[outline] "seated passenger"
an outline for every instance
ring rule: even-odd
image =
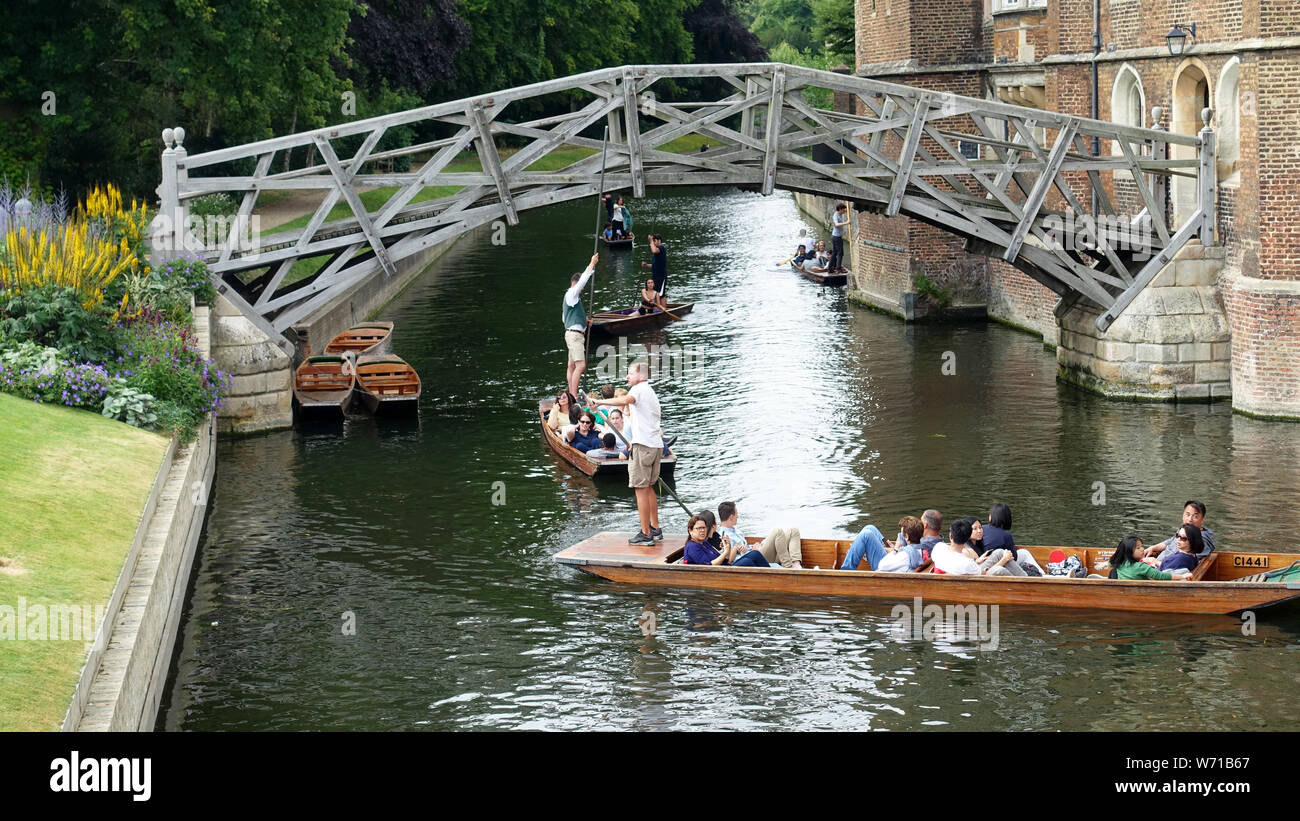
[[[764,567],[768,565],[758,550],[750,550],[738,556],[738,546],[730,542],[729,538],[724,535],[721,539],[722,550],[715,549],[709,542],[710,525],[704,516],[698,514],[691,517],[688,523],[689,541],[685,544],[683,560],[684,564],[748,566]]]
[[[608,241],[615,239],[615,233],[612,227],[611,223],[607,222],[603,231],[603,237]]]
[[[640,293],[641,299],[640,305],[637,309],[637,313],[641,315],[655,312],[658,308],[657,302],[658,298],[658,293],[653,279],[648,279]]]
[[[818,241],[813,256],[804,262],[804,268],[814,273],[824,273],[828,271],[829,265],[829,255],[826,249],[824,241]]]
[[[883,540],[878,528],[873,525],[866,525],[855,538],[840,567],[843,570],[856,570],[864,556],[871,570],[883,572],[909,572],[916,569],[922,564],[920,543],[924,533],[924,524],[914,517],[907,516],[899,521],[900,534],[897,542]]]
[[[576,398],[563,389],[556,397],[547,419],[548,426],[551,430],[558,431],[567,430],[571,426],[576,425],[579,413]]]
[[[1142,540],[1134,535],[1129,535],[1120,541],[1115,552],[1110,559],[1111,577],[1123,580],[1156,580],[1185,579],[1190,574],[1185,571],[1163,571],[1152,567],[1143,561],[1144,551]]]
[[[978,518],[973,525],[972,545],[981,556],[998,549],[1006,549],[1014,555],[1017,561],[1026,571],[1031,566],[1038,571],[1038,575],[1046,575],[1042,567],[1028,550],[1018,549],[1010,532],[1011,522],[1011,513],[1007,504],[997,503],[991,507],[989,514],[989,524],[980,526]]]
[[[937,543],[931,552],[936,572],[958,575],[976,575],[1025,576],[1025,572],[1014,559],[1010,551],[1004,549],[994,550],[977,563],[975,551],[969,544],[972,530],[970,520],[958,519],[950,527],[950,544]]]
[[[612,433],[606,433],[600,437],[602,447],[593,449],[586,451],[588,456],[603,459],[628,459],[627,451],[618,449],[615,442],[616,436]]]
[[[1183,524],[1191,524],[1200,529],[1203,542],[1203,546],[1199,556],[1207,555],[1215,549],[1213,530],[1204,526],[1206,507],[1201,501],[1189,500],[1184,505],[1182,517]],[[1179,550],[1175,537],[1171,537],[1163,542],[1148,548],[1146,552],[1148,556],[1155,556],[1162,560],[1175,553]]]
[[[1200,560],[1199,555],[1203,549],[1203,538],[1200,530],[1196,525],[1188,523],[1183,525],[1174,537],[1179,548],[1178,552],[1166,556],[1160,561],[1159,570],[1165,571],[1184,570],[1194,572]]]
[[[595,417],[598,425],[603,425],[607,424],[607,409],[603,407],[596,407],[594,411]],[[614,387],[608,383],[600,387],[599,398],[610,399],[614,397]],[[596,397],[590,395],[591,404],[594,405]]]
[[[923,525],[923,534],[919,544],[921,555],[921,565],[930,561],[930,553],[934,546],[942,542],[942,534],[943,518],[941,513],[934,509],[928,509],[921,515],[921,521]]]
[[[717,516],[720,521],[719,533],[726,537],[744,553],[752,549],[760,553],[769,565],[778,564],[782,567],[792,569],[803,569],[800,531],[796,528],[782,529],[773,529],[759,546],[751,548],[746,538],[737,528],[738,512],[736,504],[730,501],[724,501],[718,505]]]
[[[585,453],[590,450],[601,447],[602,443],[600,437],[594,430],[595,420],[591,412],[584,410],[580,414],[576,428],[569,430],[565,435],[566,441],[579,451]]]

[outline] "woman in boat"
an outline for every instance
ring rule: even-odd
[[[595,429],[595,416],[589,411],[583,409],[580,414],[576,427],[569,429],[564,435],[566,442],[579,451],[585,453],[591,450],[602,448],[602,439]]]
[[[819,241],[816,246],[814,258],[806,261],[805,266],[811,273],[827,273],[829,264],[829,256],[826,250],[825,241]]]
[[[554,431],[562,431],[566,432],[569,427],[577,424],[580,411],[577,405],[576,398],[569,394],[567,390],[562,390],[556,397],[547,420],[548,427]]]
[[[641,291],[641,303],[637,310],[638,315],[642,315],[655,312],[658,308],[657,304],[658,294],[653,279],[649,279],[645,281],[645,286]]]
[[[765,567],[770,566],[758,550],[749,550],[742,553],[739,545],[733,545],[725,534],[721,539],[721,551],[708,542],[712,529],[703,514],[712,512],[705,511],[691,517],[688,523],[689,540],[684,546],[683,562],[687,564],[745,566]]]
[[[1123,580],[1161,580],[1184,579],[1190,574],[1185,571],[1165,571],[1159,570],[1142,561],[1144,548],[1141,539],[1134,535],[1129,535],[1120,541],[1109,562],[1111,569],[1111,577]]]
[[[1200,560],[1198,556],[1204,549],[1204,541],[1200,528],[1193,524],[1188,523],[1180,527],[1174,538],[1179,551],[1171,554],[1161,561],[1159,569],[1163,571],[1185,570],[1190,573],[1195,570]]]

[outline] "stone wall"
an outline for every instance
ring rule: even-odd
[[[1224,263],[1225,249],[1219,246],[1207,247],[1194,243],[1185,247],[1104,333],[1094,323],[1100,312],[1090,307],[1075,306],[1061,318],[1057,355],[1060,379],[1112,397],[1160,401],[1215,401],[1230,398],[1231,341],[1227,317],[1215,286]]]

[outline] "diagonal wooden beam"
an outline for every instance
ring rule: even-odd
[[[339,189],[351,208],[362,232],[373,249],[381,265],[388,276],[396,275],[396,271],[388,257],[385,246],[376,232],[367,210],[349,179],[345,183],[345,172],[340,168],[337,156],[328,139],[320,135],[316,135],[316,145],[335,178]]]
[[[1069,144],[1073,138],[1074,126],[1068,123],[1058,134],[1046,166],[1036,182],[1028,197],[1020,220],[1012,236],[1011,242],[1004,253],[1003,258],[1008,261],[1013,260],[1018,253],[1048,193],[1054,185],[1058,168],[1064,160]]]
[[[775,186],[776,165],[783,118],[781,113],[785,86],[785,72],[779,67],[773,71],[766,125],[766,152],[764,157],[761,190],[763,195],[770,195]]]
[[[916,158],[917,149],[922,134],[929,103],[928,98],[922,97],[915,105],[912,118],[899,156],[898,167],[891,190],[889,201],[884,212],[886,216],[893,216],[898,214],[911,174],[911,170]]]
[[[495,142],[485,122],[482,105],[476,101],[469,109],[468,113],[476,134],[476,145],[481,164],[494,180],[500,200],[505,209],[508,224],[512,226],[518,225],[519,220],[511,194],[509,183],[503,173]]]
[[[624,68],[622,87],[624,101],[624,118],[626,129],[626,142],[629,148],[633,186],[633,196],[639,198],[645,196],[643,159],[641,151],[638,100],[634,90],[635,84],[629,68]]]

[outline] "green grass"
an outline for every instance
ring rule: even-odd
[[[0,557],[0,604],[16,610],[20,596],[30,604],[106,606],[136,531],[146,501],[167,446],[168,439],[83,410],[35,403],[0,393]],[[0,731],[57,731],[64,717],[87,653],[85,642],[64,640],[0,641]]]

